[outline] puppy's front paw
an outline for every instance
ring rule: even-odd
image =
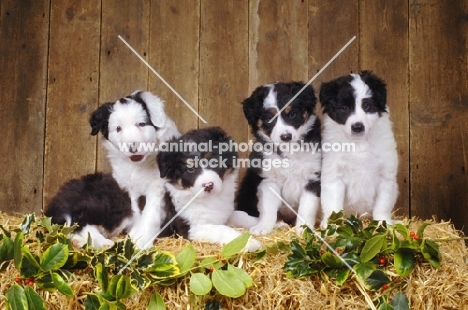
[[[262,244],[257,240],[251,237],[250,237],[248,242],[246,246],[245,245],[245,250],[248,252],[255,252],[261,248],[262,246]]]
[[[269,226],[261,224],[257,224],[249,229],[250,233],[253,235],[261,236],[264,235],[270,234],[273,230],[274,226]]]

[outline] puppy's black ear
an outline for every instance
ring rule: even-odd
[[[160,151],[157,156],[157,160],[158,166],[160,172],[160,176],[161,178],[165,178],[168,174],[170,169],[170,159],[171,155],[169,152],[161,151]]]
[[[328,82],[322,84],[320,90],[319,96],[320,102],[322,106],[325,113],[329,113],[332,112],[332,106],[336,103],[339,90],[339,84],[336,79],[332,81]]]
[[[264,86],[260,86],[255,90],[250,97],[246,99],[242,102],[244,114],[247,120],[250,125],[255,125],[260,118],[263,112],[263,103],[269,92],[269,88]]]
[[[360,75],[362,80],[369,86],[372,91],[373,95],[372,96],[379,108],[379,112],[387,112],[386,103],[387,91],[385,82],[380,78],[375,75],[370,71],[362,71]]]
[[[101,131],[103,135],[107,140],[109,131],[108,126],[108,122],[112,107],[112,103],[105,103],[93,112],[90,118],[90,125],[92,129],[91,134],[92,135],[96,135]]]

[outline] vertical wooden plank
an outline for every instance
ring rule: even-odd
[[[62,184],[71,178],[95,171],[96,151],[96,138],[90,136],[89,115],[97,107],[98,95],[100,33],[100,20],[101,12],[100,1],[53,1],[51,7],[48,94],[46,118],[46,136],[44,174],[44,203],[48,202]]]
[[[393,123],[394,132],[398,147],[399,159],[398,183],[400,195],[394,210],[401,215],[409,216],[409,127],[408,104],[409,93],[408,68],[408,0],[387,1],[383,0],[373,1],[360,1],[360,21],[361,25],[360,40],[360,69],[371,70],[387,82],[387,101],[390,111],[390,116]]]
[[[198,111],[198,88],[199,66],[199,38],[200,16],[200,1],[164,0],[151,2],[150,46],[149,62],[153,67],[185,100],[191,107]],[[149,81],[149,88],[166,102],[165,107],[166,112],[176,123],[181,133],[197,128],[198,118],[157,76],[150,72]]]
[[[467,41],[468,25],[466,16],[468,16],[468,1],[410,0],[410,26],[409,30],[410,54],[410,154],[411,181],[410,185],[412,214],[424,218],[429,218],[434,215],[442,219],[452,219],[458,229],[463,228],[468,234],[468,212],[468,182],[467,178],[468,122],[468,45]]]
[[[308,10],[307,1],[296,0],[292,1],[268,0],[250,0],[249,17],[250,30],[249,45],[249,90],[250,92],[260,85],[280,81],[288,82],[293,81],[305,81],[309,80],[308,68]]]
[[[309,0],[309,41],[308,46],[309,60],[309,79],[314,75],[354,36],[358,36],[317,78],[312,84],[318,95],[321,83],[326,82],[334,78],[358,71],[359,65],[359,5],[358,0],[351,0],[347,1],[335,0],[324,1],[320,0]]]
[[[147,90],[148,74],[148,68],[118,37],[119,35],[123,38],[143,57],[148,59],[149,25],[150,0],[138,0],[134,1],[114,0],[109,0],[102,3],[101,48],[100,52],[101,58],[100,64],[99,97],[99,105],[108,102],[115,102],[120,98],[128,95],[137,90]],[[101,143],[103,138],[101,134],[98,135],[97,162],[97,171],[111,171],[111,168],[106,157],[106,152],[103,148]]]
[[[200,120],[199,125],[200,127],[217,125],[223,127],[238,143],[247,141],[248,135],[248,129],[240,103],[248,94],[248,36],[249,32],[248,25],[248,1],[223,1],[201,0],[200,52],[200,74],[199,87],[200,99],[199,112],[209,124],[203,124]]]
[[[0,124],[2,124],[2,137],[0,145],[4,153],[0,161],[0,167],[2,174],[0,181],[0,210],[20,213],[39,212],[42,207],[42,184],[43,162],[46,90],[47,61],[49,18],[49,1],[29,1],[7,0],[0,2],[0,70],[1,74],[0,101]]]

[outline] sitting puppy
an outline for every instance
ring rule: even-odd
[[[84,176],[80,179],[74,179],[69,181],[62,186],[57,194],[51,201],[46,208],[45,215],[52,218],[52,223],[64,225],[65,223],[70,226],[76,223],[78,227],[70,237],[74,246],[80,248],[88,241],[88,233],[91,240],[91,246],[98,248],[103,248],[110,247],[114,244],[111,238],[117,235],[130,227],[132,223],[132,215],[131,202],[128,193],[124,192],[110,174],[95,173]]]
[[[216,243],[221,245],[229,242],[239,236],[240,232],[226,225],[234,210],[234,197],[238,172],[234,165],[237,156],[236,152],[230,150],[222,151],[232,141],[220,127],[212,127],[197,130],[193,130],[165,144],[173,150],[164,151],[162,147],[157,157],[161,177],[167,179],[164,203],[168,217],[166,222],[171,223],[161,236],[166,236],[175,233],[189,239]],[[246,248],[250,251],[256,251],[261,245],[258,241],[251,239]],[[194,201],[188,203],[195,197]],[[173,146],[178,149],[174,150]]]
[[[323,152],[322,177],[322,198],[321,202],[323,211],[322,226],[326,227],[328,218],[333,211],[343,210],[360,214],[371,213],[374,220],[384,220],[392,224],[391,214],[398,195],[396,178],[398,163],[396,144],[386,102],[386,86],[381,79],[367,70],[361,73],[344,76],[323,84],[320,91],[320,99],[324,112],[322,140]],[[327,151],[325,147],[330,147],[337,142],[342,146],[347,145],[354,146],[355,150]]]
[[[280,113],[279,112],[306,84],[294,83],[278,83],[261,86],[254,91],[251,96],[243,101],[243,109],[246,118],[256,139],[250,158],[250,165],[240,186],[236,199],[236,211],[231,220],[234,225],[251,225],[250,232],[256,235],[264,235],[272,232],[277,220],[278,212],[286,222],[294,219],[297,210],[296,229],[299,233],[303,224],[313,227],[316,214],[319,208],[321,155],[319,151],[320,145],[320,121],[314,113],[316,98],[312,87],[308,86]],[[252,216],[260,217],[254,222],[243,216],[241,210]],[[254,166],[255,161],[262,162],[261,166]]]
[[[159,170],[156,163],[156,156],[159,143],[180,135],[175,124],[164,112],[163,103],[159,98],[148,92],[138,91],[113,103],[106,103],[94,111],[90,119],[92,130],[91,135],[97,135],[100,131],[106,140],[102,143],[107,151],[107,156],[112,167],[112,174],[120,187],[129,193],[134,217],[133,226],[128,233],[138,248],[147,248],[151,247],[165,217],[164,209],[161,204],[164,193],[164,182],[153,174]],[[137,203],[140,196],[146,196],[146,205],[141,213]]]

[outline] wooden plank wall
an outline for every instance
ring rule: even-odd
[[[0,80],[0,120],[4,133],[0,145],[5,152],[0,161],[0,210],[20,213],[39,212],[66,180],[91,172],[110,170],[98,138],[90,136],[89,115],[100,104],[118,99],[138,89],[153,91],[166,101],[166,110],[184,132],[193,128],[215,125],[223,126],[238,142],[246,141],[250,135],[240,104],[258,85],[277,81],[308,80],[355,34],[357,39],[312,83],[317,92],[322,82],[359,70],[370,69],[385,79],[388,85],[388,100],[398,145],[400,164],[398,178],[400,194],[397,204],[399,214],[431,218],[452,219],[458,228],[463,228],[468,219],[468,191],[466,154],[468,130],[468,42],[468,0],[451,1],[437,0],[326,0],[250,0],[230,1],[136,0],[68,1],[46,0],[1,0],[0,5]],[[119,34],[154,67],[208,123],[204,125],[118,38]]]

